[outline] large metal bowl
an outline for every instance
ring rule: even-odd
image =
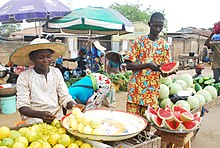
[[[1,84],[0,87],[1,87],[0,90],[0,97],[7,97],[16,95],[16,88],[15,84],[8,83],[6,84]]]
[[[7,69],[5,70],[0,70],[0,78],[2,78],[6,77],[7,73],[8,75],[8,70]]]

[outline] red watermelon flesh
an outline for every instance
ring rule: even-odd
[[[176,112],[184,113],[185,112],[189,112],[187,110],[179,106],[175,105],[173,105],[172,108],[173,111]]]
[[[161,108],[159,108],[157,112],[157,115],[162,119],[167,120],[171,120],[173,118],[173,114],[172,113]]]
[[[160,127],[164,126],[162,124],[162,119],[160,118],[156,115],[153,115],[152,113],[151,118],[153,122],[156,126]]]
[[[202,113],[198,112],[194,114],[193,113],[194,119],[194,120],[198,120],[200,118],[200,114]]]
[[[198,122],[196,121],[190,121],[188,122],[183,122],[183,124],[186,130],[190,130],[194,129],[197,125]]]
[[[181,123],[180,122],[172,121],[167,121],[166,119],[165,123],[167,127],[171,130],[177,130],[179,126]]]
[[[184,121],[181,120],[181,116],[179,112],[174,111],[174,113],[173,111],[174,119],[177,123],[178,122],[182,123]]]
[[[164,73],[170,73],[174,71],[179,67],[179,63],[177,62],[169,62],[171,63],[166,63],[160,67],[161,71]]]
[[[157,115],[157,111],[151,107],[149,105],[148,110],[148,112],[153,113],[151,114]]]
[[[171,108],[168,106],[166,106],[165,111],[172,112]]]
[[[181,120],[185,122],[191,121],[194,120],[194,117],[192,113],[190,112],[183,112],[185,113],[181,113],[180,116]]]

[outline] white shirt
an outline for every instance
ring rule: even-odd
[[[34,110],[39,111],[48,111],[54,114],[56,114],[56,116],[59,120],[63,115],[62,108],[62,106],[66,107],[68,102],[73,100],[71,96],[68,91],[68,89],[65,83],[61,73],[59,69],[52,67],[50,67],[50,71],[47,75],[47,80],[46,77],[42,74],[40,74],[36,73],[34,69],[32,68],[20,74],[17,80],[17,86],[16,84],[17,94],[17,107],[18,109],[24,106],[29,107]],[[38,118],[32,118],[22,115],[21,116],[22,120],[24,120],[29,124],[40,122],[42,122],[42,120]]]

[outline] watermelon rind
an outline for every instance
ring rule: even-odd
[[[192,113],[190,112],[183,112],[185,113],[181,113],[180,116],[181,120],[184,122],[186,122],[194,120],[194,117]]]
[[[162,121],[163,120],[156,115],[152,114],[151,115],[151,119],[153,124],[154,124],[158,127],[163,127]]]
[[[172,111],[180,112],[181,113],[188,112],[188,111],[180,106],[176,105],[173,105],[172,107]]]
[[[151,107],[149,106],[147,110],[151,113],[155,115],[157,115],[157,111]]]
[[[183,124],[185,128],[185,130],[191,130],[195,129],[198,125],[198,122],[196,121],[190,121],[186,122],[183,122]]]
[[[166,119],[165,123],[167,127],[171,130],[177,130],[180,124],[180,122],[172,121],[167,121]]]
[[[173,119],[174,121],[182,123],[183,121],[181,119],[181,114],[178,112],[174,111],[173,113],[174,117]]]
[[[173,119],[173,114],[172,113],[161,108],[159,108],[157,112],[157,114],[161,119],[165,120],[169,120]]]

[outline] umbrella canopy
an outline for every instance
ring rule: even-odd
[[[70,13],[71,11],[69,8],[57,0],[10,0],[10,1],[3,5],[0,9],[0,22],[5,23],[20,23],[24,21],[22,20],[26,20],[28,22],[43,21],[51,19],[57,17],[61,17]]]
[[[82,8],[73,10],[71,13],[59,19],[53,19],[48,22],[47,27],[44,31],[47,32],[57,32],[56,28],[57,29],[62,29],[62,31],[66,33],[77,34],[94,34],[109,35],[113,35],[118,34],[120,35],[133,32],[134,28],[132,23],[125,17],[120,13],[114,10],[108,8],[96,7],[89,7],[85,8]]]

